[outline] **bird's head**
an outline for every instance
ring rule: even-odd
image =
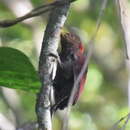
[[[62,51],[66,51],[70,53],[73,53],[77,55],[82,55],[84,52],[84,47],[80,39],[76,34],[70,33],[64,33],[66,34],[61,34],[61,41]]]

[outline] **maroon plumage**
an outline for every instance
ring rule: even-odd
[[[71,93],[74,83],[82,68],[85,60],[84,51],[84,47],[82,43],[81,42],[80,38],[74,34],[68,33],[64,34],[61,34],[61,47],[62,47],[61,51],[59,55],[60,56],[61,64],[58,65],[56,75],[53,86],[54,86],[54,90],[55,104],[55,110],[60,109],[65,109],[63,108],[67,107],[68,103]],[[77,101],[83,89],[85,83],[87,70],[86,71],[81,79],[76,93],[73,101],[73,106]]]

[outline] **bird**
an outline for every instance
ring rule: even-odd
[[[58,64],[55,78],[53,83],[54,91],[54,96],[55,104],[52,106],[51,111],[52,113],[57,110],[62,110],[68,106],[69,99],[71,95],[72,90],[74,86],[75,81],[76,81],[78,76],[82,69],[86,58],[85,54],[86,54],[85,48],[79,37],[77,35],[73,33],[68,32],[66,33],[61,33],[60,39],[61,45],[61,51],[59,52],[60,64]],[[75,105],[81,94],[85,85],[86,78],[87,74],[88,67],[86,67],[86,69],[82,76],[80,81],[79,82],[78,87],[74,95],[72,105]]]

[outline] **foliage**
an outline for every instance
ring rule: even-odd
[[[16,88],[16,89],[32,91],[37,91],[40,86],[40,82],[38,78],[38,76],[34,68],[27,57],[21,52],[15,49],[7,47],[0,47],[0,80],[0,85],[3,86],[11,88]]]

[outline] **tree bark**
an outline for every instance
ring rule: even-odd
[[[53,87],[52,84],[52,80],[54,79],[56,70],[57,62],[57,51],[60,32],[63,26],[66,19],[68,10],[70,5],[70,1],[68,0],[66,0],[66,4],[65,4],[62,6],[58,7],[51,11],[50,17],[46,28],[42,44],[41,52],[40,56],[39,67],[39,73],[42,84],[40,91],[37,97],[36,111],[39,125],[39,130],[52,130],[51,117],[50,109],[51,107],[50,94]]]

